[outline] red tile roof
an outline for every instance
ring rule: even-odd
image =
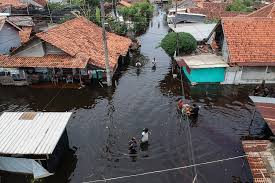
[[[46,0],[32,0],[35,2],[40,5],[44,7],[47,5],[48,1]]]
[[[49,55],[42,57],[26,57],[6,56],[0,55],[0,63],[1,67],[8,68],[27,67],[31,67],[52,68],[85,68],[89,59],[85,55],[81,54],[79,54],[73,57],[72,57],[68,55]]]
[[[36,36],[45,41],[62,50],[72,56],[74,56],[79,53],[83,53],[89,57],[90,59],[89,63],[93,65],[97,66],[101,68],[105,68],[105,61],[103,45],[102,38],[102,31],[101,27],[100,27],[84,18],[85,17],[79,17],[59,25],[47,31],[36,34]],[[109,55],[109,60],[110,68],[113,69],[117,66],[119,56],[127,54],[130,44],[131,46],[132,41],[125,37],[119,36],[113,33],[107,33],[107,40]]]
[[[247,156],[247,158],[253,177],[253,182],[258,183],[269,183],[273,182],[272,179],[273,181],[275,177],[274,162],[274,157],[272,153],[273,153],[274,149],[274,144],[267,140],[244,140],[246,141],[242,141],[243,148]]]
[[[30,38],[31,33],[32,31],[32,27],[22,27],[22,29],[23,30],[19,31],[19,35],[21,39],[21,43],[26,43]]]
[[[196,13],[203,14],[207,16],[207,19],[220,19],[222,17],[233,17],[241,14],[242,13],[226,11],[226,7],[228,6],[228,3],[222,3],[208,2],[204,2],[203,5],[203,7],[190,8],[190,13]]]
[[[258,10],[251,13],[246,16],[250,17],[267,17],[271,18],[271,17],[275,18],[275,3],[272,3],[268,5],[263,7]]]
[[[265,18],[243,17],[235,17],[233,18],[222,18],[222,24],[224,33],[226,40],[228,46],[229,58],[230,63],[235,63],[239,65],[246,65],[261,64],[263,65],[271,63],[275,64],[275,36],[274,32],[275,28],[275,18]]]
[[[19,0],[0,0],[0,8],[4,7],[11,6],[15,8],[26,8],[27,6],[27,4],[23,3]]]

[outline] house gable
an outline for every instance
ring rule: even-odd
[[[11,49],[11,48],[15,48],[19,47],[21,43],[18,30],[8,23],[4,23],[1,27],[0,32],[0,54],[9,54]],[[7,36],[8,35],[10,36]]]

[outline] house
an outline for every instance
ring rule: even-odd
[[[22,29],[9,20],[7,17],[1,16],[0,17],[0,54],[8,54],[12,51],[10,50],[19,47],[21,44],[20,38],[19,31],[22,31]]]
[[[247,160],[252,174],[253,180],[254,183],[270,183],[274,182],[275,178],[275,164],[274,151],[275,145],[273,141],[269,140],[245,140],[241,142],[245,153],[245,156]]]
[[[274,154],[275,144],[273,140],[243,140],[242,143],[243,147],[253,178],[253,182],[257,183],[264,182],[274,182],[275,178],[275,158]],[[250,125],[251,127],[254,119],[255,111],[257,110],[267,125],[267,130],[271,131],[268,134],[274,136],[275,132],[275,99],[268,97],[250,96],[250,98],[255,105],[255,108],[253,113],[251,123]]]
[[[188,12],[192,13],[203,14],[207,16],[205,17],[209,20],[218,20],[222,18],[220,17],[234,17],[241,14],[245,14],[243,13],[226,11],[226,7],[230,4],[227,2],[199,2],[198,4],[197,2],[197,7],[192,7],[188,9]]]
[[[208,42],[214,50],[221,53],[224,59],[230,66],[226,70],[226,72],[224,84],[246,84],[261,83],[263,79],[268,83],[275,83],[275,36],[274,32],[275,28],[275,18],[267,17],[251,17],[251,15],[255,15],[255,12],[253,14],[241,17],[223,18],[210,35]],[[267,13],[264,10],[264,14],[269,15],[274,14],[271,12]]]
[[[0,0],[0,13],[7,13],[11,14],[12,10],[12,8],[17,9],[23,9],[27,8],[27,4],[22,2],[23,1],[17,0]]]
[[[224,81],[225,74],[225,70],[228,66],[229,65],[225,62],[224,62],[221,56],[218,56],[214,54],[201,54],[197,55],[189,56],[178,57],[174,59],[178,62],[177,63],[179,67],[180,65],[181,71],[189,81],[191,84],[208,83],[219,83]]]
[[[6,72],[11,68],[14,73],[10,73],[10,74],[14,80],[26,80],[30,83],[42,81],[61,81],[72,82],[76,81],[81,83],[86,81],[89,82],[93,79],[105,80],[105,55],[103,47],[102,34],[102,28],[83,17],[79,17],[58,25],[54,26],[43,32],[38,33],[23,45],[12,52],[11,56],[0,56],[0,68]],[[131,44],[131,40],[125,37],[119,36],[113,33],[107,33],[107,40],[109,56],[109,62],[111,73],[114,74],[117,68],[119,60],[126,56],[129,48]]]
[[[35,25],[33,21],[32,17],[28,16],[9,16],[8,19],[10,21],[23,30],[19,31],[19,35],[21,39],[21,43],[23,43],[27,42],[30,38],[32,30]]]
[[[66,126],[70,119],[72,114],[71,112],[4,112],[0,117],[0,132],[1,143],[0,150],[0,171],[3,171],[12,173],[31,174],[36,179],[46,177],[51,175],[55,172],[63,157],[65,152],[69,151],[68,135],[67,137]]]

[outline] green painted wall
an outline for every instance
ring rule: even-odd
[[[225,68],[209,68],[195,69],[191,69],[191,73],[190,74],[187,72],[185,67],[182,67],[186,77],[187,77],[190,82],[202,83],[209,82],[222,82],[224,81],[225,73]]]

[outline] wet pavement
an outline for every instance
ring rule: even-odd
[[[87,87],[79,90],[67,89],[52,89],[1,87],[0,92],[0,111],[7,111],[65,111],[72,111],[73,115],[67,127],[68,135],[71,149],[77,149],[75,153],[71,152],[65,155],[62,163],[56,174],[45,180],[43,182],[56,183],[63,183],[68,182],[75,183],[139,173],[188,165],[192,163],[188,138],[188,123],[180,119],[176,109],[176,102],[181,95],[181,86],[179,81],[172,78],[170,59],[158,45],[161,39],[169,29],[162,21],[164,15],[160,14],[153,17],[153,24],[144,35],[140,37],[142,56],[133,58],[141,60],[144,65],[139,71],[131,65],[121,69],[117,87],[107,90],[103,88]],[[241,139],[252,137],[260,137],[263,133],[262,131],[264,124],[258,113],[251,127],[250,122],[253,106],[249,101],[248,94],[251,89],[246,86],[199,85],[189,87],[186,91],[191,102],[194,102],[201,106],[198,122],[190,124],[195,161],[197,163],[242,155]],[[238,159],[229,161],[197,167],[199,183],[237,182],[239,179],[243,182],[252,182],[252,178],[246,159]],[[170,172],[123,179],[110,182],[133,183],[172,183],[193,182],[193,169],[184,169]],[[142,129],[148,127],[151,131],[149,151],[139,151],[136,157],[128,157],[128,141],[133,136],[140,138]],[[27,178],[12,176],[8,182],[23,182]],[[150,60],[155,56],[157,63],[156,71],[152,70]],[[49,101],[58,93],[57,97],[49,104]]]

